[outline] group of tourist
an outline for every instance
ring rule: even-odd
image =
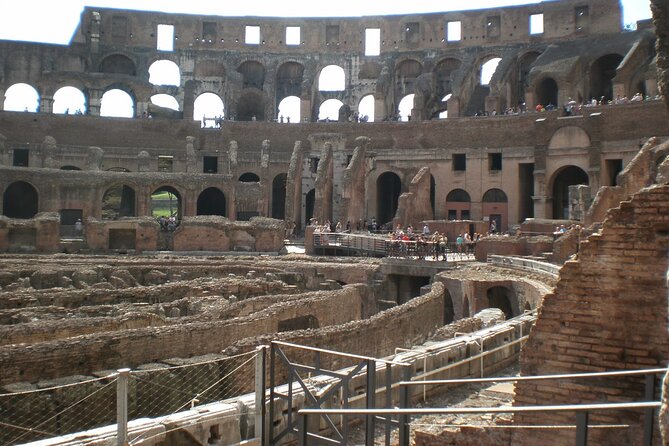
[[[160,226],[160,230],[164,232],[171,232],[175,231],[178,226],[177,218],[173,215],[169,217],[161,216],[157,219]]]

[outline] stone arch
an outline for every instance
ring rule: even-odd
[[[212,92],[205,92],[199,95],[198,95],[193,104],[193,119],[201,122],[203,127],[215,127],[215,117],[220,116],[225,116],[225,106],[220,96]],[[209,118],[206,120],[203,118]]]
[[[367,94],[360,99],[358,106],[358,113],[360,118],[366,117],[366,121],[373,122],[375,121],[375,98],[373,94]]]
[[[571,165],[561,167],[555,172],[550,183],[552,192],[551,194],[553,202],[553,219],[565,219],[569,217],[569,186],[581,184],[589,185],[589,179],[587,173],[579,167]]]
[[[136,99],[133,90],[126,86],[121,84],[114,84],[106,89],[101,98],[100,116],[133,118],[135,114]]]
[[[17,83],[10,86],[5,92],[5,98],[3,108],[6,111],[22,111],[35,112],[39,111],[40,93],[32,86],[25,83]]]
[[[319,107],[318,120],[327,120],[336,122],[339,121],[340,113],[341,108],[344,106],[343,102],[337,99],[327,99],[321,103]]]
[[[278,105],[277,110],[277,116],[284,118],[283,122],[288,122],[299,123],[301,118],[301,99],[297,96],[287,96],[282,99]]]
[[[153,62],[148,69],[149,77],[149,82],[154,85],[180,86],[181,82],[181,72],[179,66],[173,61],[165,59],[161,59]]]
[[[486,291],[486,295],[489,308],[498,308],[503,311],[507,320],[512,318],[520,313],[518,306],[518,302],[517,297],[513,291],[504,286],[493,286]]]
[[[241,93],[238,100],[236,110],[236,119],[240,121],[252,121],[254,120],[265,121],[265,111],[267,99],[263,92],[254,88],[248,88]]]
[[[151,193],[151,212],[154,217],[164,216],[168,217],[171,216],[175,217],[178,221],[182,219],[183,211],[182,195],[174,186],[165,185],[157,188]]]
[[[119,184],[111,187],[106,190],[103,195],[101,207],[102,211],[101,219],[114,220],[125,217],[132,217],[136,216],[136,194],[133,188],[124,184]]]
[[[321,69],[318,79],[318,91],[341,91],[345,90],[346,82],[346,78],[344,69],[337,65],[327,65]]]
[[[98,71],[102,73],[116,74],[120,74],[132,76],[136,76],[137,71],[135,62],[127,56],[122,54],[114,54],[104,57],[100,63]]]
[[[434,71],[436,78],[436,96],[441,98],[452,92],[452,84],[455,75],[460,68],[462,64],[460,60],[453,58],[447,58],[440,61],[435,67]]]
[[[305,196],[305,226],[307,226],[314,215],[315,203],[315,189],[310,189]]]
[[[469,194],[464,189],[453,189],[447,194],[445,206],[446,206],[447,216],[447,220],[469,220],[471,217],[470,213],[471,211],[471,199]]]
[[[246,61],[238,66],[237,70],[242,76],[242,88],[254,88],[262,91],[264,86],[265,77],[266,73],[265,68],[259,61]]]
[[[304,79],[304,66],[300,63],[291,61],[282,64],[277,71],[276,80],[276,102],[279,103],[283,99],[290,96],[294,96],[301,97],[302,91],[302,83]]]
[[[238,179],[239,182],[249,183],[252,182],[260,182],[260,178],[256,173],[250,172],[246,172],[241,175]]]
[[[525,90],[529,87],[530,71],[535,61],[540,55],[540,53],[535,51],[529,51],[521,56],[518,60],[518,93],[517,91],[519,105],[525,101]]]
[[[444,294],[444,306],[443,321],[443,325],[451,324],[454,320],[454,309],[452,297],[448,289],[445,287]]]
[[[398,106],[398,113],[401,121],[407,121],[411,120],[411,116],[413,108],[414,102],[415,94],[412,93],[405,96],[399,101]]]
[[[540,81],[536,85],[536,91],[535,100],[536,104],[548,105],[549,104],[558,105],[558,92],[559,90],[557,82],[551,77],[546,77]]]
[[[391,221],[395,216],[398,206],[398,202],[402,189],[402,182],[399,176],[395,172],[388,171],[380,174],[376,181],[377,192],[376,209],[376,220],[379,227]]]
[[[175,97],[167,94],[162,93],[160,94],[152,95],[150,99],[152,104],[160,107],[172,109],[172,110],[179,111],[179,103]]]
[[[28,219],[32,218],[38,213],[39,207],[39,194],[35,187],[30,183],[23,181],[17,181],[12,183],[8,186],[3,194],[3,215],[10,218],[21,219]]]
[[[396,64],[395,71],[395,83],[398,96],[404,96],[414,92],[414,84],[416,80],[423,72],[423,67],[421,63],[414,59],[404,59]]]
[[[87,110],[86,103],[87,101],[86,96],[83,91],[78,88],[71,86],[60,87],[54,94],[53,97],[54,100],[52,108],[52,113],[71,114],[86,114]]]
[[[219,188],[213,187],[209,187],[200,193],[197,200],[197,208],[196,215],[216,215],[225,217],[227,214],[227,204],[225,195]]]
[[[497,55],[488,55],[479,60],[478,71],[479,84],[482,86],[489,86],[500,62],[501,62],[502,58]]]
[[[590,96],[599,100],[602,98],[607,101],[614,99],[613,94],[613,79],[616,75],[616,71],[623,59],[623,56],[614,53],[602,56],[595,60],[590,67]]]
[[[495,221],[496,231],[503,231],[507,228],[508,222],[508,199],[506,194],[503,190],[496,188],[492,188],[485,192],[482,197],[482,215],[488,218],[490,222]]]
[[[564,126],[555,131],[550,140],[548,145],[548,149],[575,148],[588,148],[591,144],[591,140],[589,135],[583,128],[576,126]]]
[[[285,219],[285,210],[286,192],[287,174],[285,173],[280,173],[274,177],[272,184],[272,196],[271,214],[272,218],[280,219],[281,220]]]

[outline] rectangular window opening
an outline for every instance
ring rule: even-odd
[[[446,39],[448,42],[461,41],[461,21],[452,21],[447,23],[446,35]]]
[[[544,30],[544,14],[531,14],[530,17],[530,29],[529,33],[532,35],[543,34]]]
[[[202,41],[208,43],[215,43],[217,39],[217,22],[202,22]]]
[[[448,209],[448,214],[447,219],[450,221],[457,220],[457,210],[453,209]]]
[[[157,51],[174,51],[174,26],[172,25],[159,24],[157,27]]]
[[[20,167],[29,167],[29,149],[13,149],[13,166]]]
[[[490,153],[489,155],[488,153],[489,169],[491,171],[501,171],[502,169],[502,154],[500,153]]]
[[[461,213],[461,220],[471,220],[470,210],[462,210]]]
[[[310,171],[312,174],[316,174],[317,172],[319,162],[319,158],[311,158],[310,161]]]
[[[466,154],[454,154],[453,157],[453,170],[456,171],[465,171],[466,169]]]
[[[214,156],[204,156],[203,159],[203,173],[217,173],[218,167],[218,157]]]
[[[326,25],[326,45],[335,45],[339,43],[339,39],[340,31],[339,25]]]
[[[245,43],[251,45],[260,45],[260,26],[245,26]]]
[[[158,156],[158,171],[163,172],[173,172],[173,156],[161,155],[162,156]]]
[[[301,30],[299,26],[286,26],[286,35],[285,39],[286,45],[300,45],[301,41]]]
[[[365,31],[365,56],[376,56],[380,55],[380,45],[381,39],[380,28],[367,28]]]
[[[418,22],[409,22],[411,23],[406,23],[405,28],[405,40],[409,43],[419,43],[419,30],[420,30]]]

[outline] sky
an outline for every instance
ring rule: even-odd
[[[374,15],[437,12],[539,3],[535,0],[468,0],[464,6],[462,0],[339,0],[332,1],[284,0],[260,0],[242,1],[220,0],[35,0],[19,2],[11,2],[5,0],[0,7],[0,40],[15,40],[64,44],[68,43],[77,25],[84,6],[91,6],[171,12],[228,16],[327,17],[352,17],[366,15]],[[651,18],[650,0],[620,0],[623,7],[623,24],[633,24],[638,20]]]

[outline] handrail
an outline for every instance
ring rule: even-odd
[[[347,353],[340,352],[314,347],[299,345],[286,342],[282,341],[271,341],[272,344],[280,345],[298,349],[301,350],[307,350],[312,351],[344,357],[368,361],[370,360],[379,363],[391,364],[403,366],[408,366],[412,364],[408,363],[391,360],[387,360],[365,356]]]
[[[639,375],[643,375],[664,373],[668,372],[669,368],[659,368],[657,369],[633,370],[590,373],[560,374],[532,376],[504,377],[478,378],[466,378],[458,379],[436,380],[412,381],[402,381],[397,384],[401,386],[426,385],[437,385],[456,384],[475,383],[500,382],[533,381],[557,379],[589,378],[606,377],[613,377]]]

